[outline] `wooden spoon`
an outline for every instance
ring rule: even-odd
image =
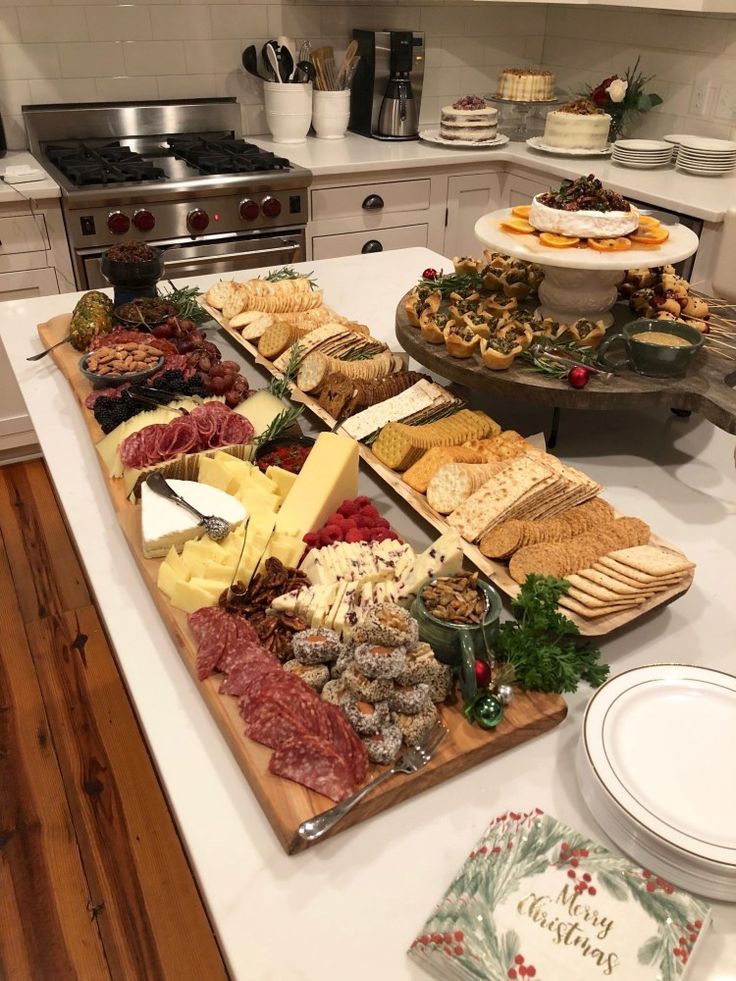
[[[337,88],[342,89],[346,87],[345,80],[348,69],[357,53],[358,47],[357,40],[352,40],[348,46],[344,55],[343,59],[337,72]]]

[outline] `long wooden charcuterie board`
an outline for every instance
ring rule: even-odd
[[[291,855],[309,846],[296,834],[301,822],[333,806],[329,799],[297,784],[273,775],[268,771],[269,749],[245,737],[235,699],[218,694],[220,677],[212,677],[201,683],[196,677],[196,646],[184,614],[174,609],[156,585],[160,560],[143,558],[140,536],[140,507],[125,499],[121,481],[111,480],[103,465],[103,474],[121,527],[145,582],[181,657],[284,849]],[[490,732],[468,724],[458,706],[446,705],[439,708],[449,735],[431,763],[415,774],[399,776],[386,782],[362,801],[330,832],[331,836],[420,793],[424,790],[553,728],[565,718],[568,707],[559,695],[519,691],[508,706],[502,723]],[[79,353],[66,344],[53,351],[52,355],[81,405],[92,388],[78,369]],[[69,316],[61,316],[39,326],[38,332],[44,346],[49,346],[68,334]],[[99,440],[101,433],[91,413],[82,410],[92,441]],[[381,768],[374,767],[368,779],[378,774]]]
[[[603,636],[623,627],[655,608],[667,604],[690,588],[695,574],[691,571],[678,583],[667,590],[658,593],[637,607],[593,619],[586,619],[566,609],[565,615],[577,625],[583,636]],[[359,443],[360,458],[397,494],[413,507],[415,512],[442,534],[451,529],[444,517],[430,507],[424,495],[417,492],[402,480],[399,475],[383,464],[366,445]],[[462,548],[467,559],[509,597],[515,597],[521,588],[511,577],[506,566],[484,556],[476,545],[463,541]],[[281,372],[258,352],[257,347],[225,324],[219,311],[200,300],[201,304],[241,350],[245,351],[254,362],[276,377],[281,377]],[[313,397],[292,385],[290,397],[293,401],[303,405],[329,428],[335,428],[336,422]],[[675,546],[653,534],[650,542],[681,554]]]

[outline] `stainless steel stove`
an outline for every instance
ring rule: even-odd
[[[63,210],[78,288],[86,289],[106,285],[100,270],[100,256],[107,247],[119,241],[142,240],[167,249],[166,272],[170,278],[218,273],[223,274],[270,264],[295,262],[305,259],[305,226],[307,219],[307,192],[312,173],[239,137],[240,109],[234,97],[177,101],[35,105],[22,107],[31,151],[61,188]]]

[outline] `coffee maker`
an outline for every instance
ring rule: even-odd
[[[418,138],[418,124],[424,69],[424,33],[396,30],[390,31],[371,31],[355,29],[352,34],[358,45],[359,60],[351,91],[351,106],[349,128],[356,133],[384,140],[409,140]]]

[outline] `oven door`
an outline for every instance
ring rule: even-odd
[[[303,227],[275,233],[251,234],[246,237],[227,236],[221,239],[207,239],[149,243],[165,249],[165,276],[172,279],[195,278],[212,274],[226,274],[266,266],[299,262],[305,260],[305,235]],[[102,274],[100,260],[104,249],[78,251],[75,257],[80,289],[104,288],[109,285]]]

